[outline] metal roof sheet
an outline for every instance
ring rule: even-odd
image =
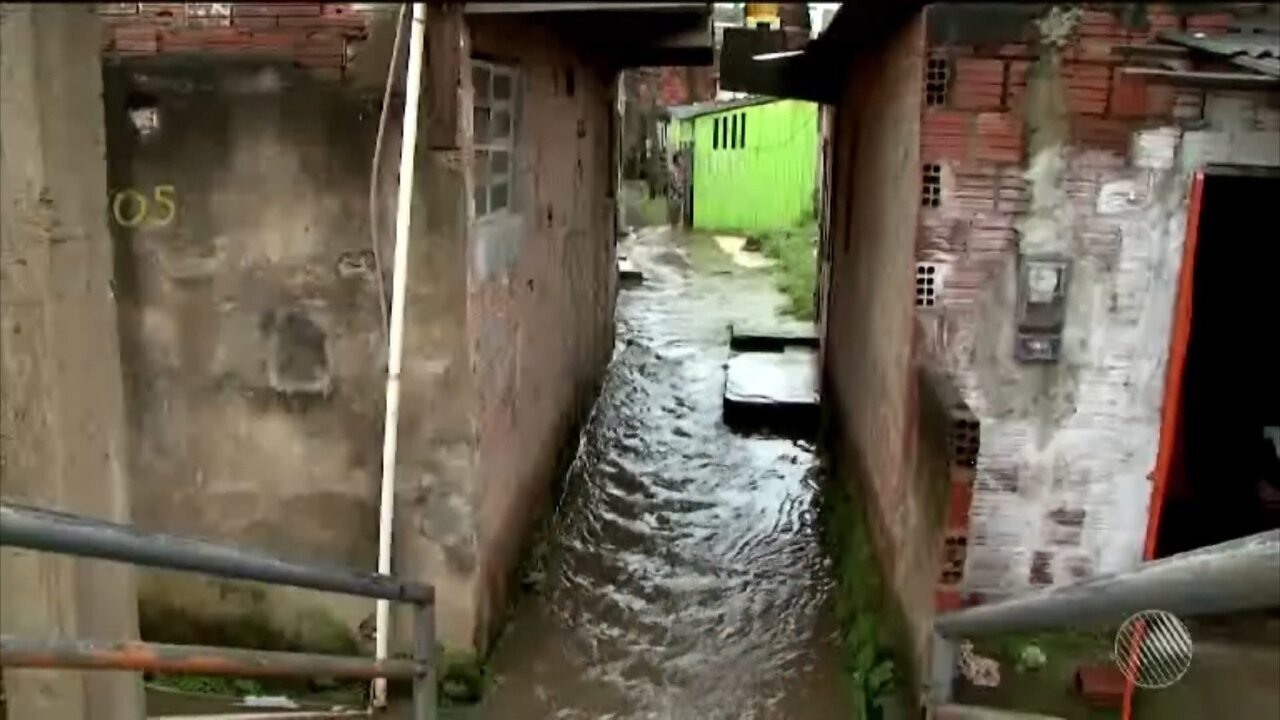
[[[1161,40],[1225,58],[1237,65],[1266,74],[1280,77],[1280,33],[1232,33],[1213,35],[1203,33],[1167,32],[1160,35]]]
[[[708,114],[777,101],[779,98],[764,96],[756,96],[732,100],[712,101],[675,106],[667,108],[671,117],[678,120],[688,119]]]

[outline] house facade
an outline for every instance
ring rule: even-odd
[[[668,147],[683,165],[677,175],[686,179],[683,196],[685,224],[696,229],[756,233],[794,227],[812,221],[816,215],[818,159],[818,107],[810,102],[764,98],[743,99],[678,106],[669,109]]]
[[[142,529],[199,535],[298,559],[372,570],[376,565],[389,287],[408,31],[398,6],[316,3],[112,3],[98,5],[103,25],[108,164],[135,523]],[[484,650],[506,611],[515,567],[592,402],[613,348],[619,115],[617,72],[625,66],[710,63],[709,8],[704,4],[576,7],[468,3],[430,7],[410,234],[393,558],[396,574],[435,585],[440,638],[452,647]],[[159,641],[178,613],[213,623],[256,619],[303,646],[365,641],[373,603],[154,573],[139,575],[143,636]],[[644,31],[606,42],[629,26]]]
[[[1275,526],[1259,485],[1263,452],[1280,400],[1272,373],[1259,357],[1231,351],[1223,328],[1267,325],[1256,288],[1229,282],[1222,247],[1237,237],[1264,266],[1276,252],[1245,229],[1269,223],[1261,198],[1272,192],[1280,159],[1280,71],[1274,6],[1230,5],[1035,6],[895,3],[844,5],[825,33],[800,52],[748,73],[764,39],[746,37],[747,57],[721,59],[733,89],[811,99],[825,104],[830,191],[821,252],[824,400],[830,406],[838,477],[861,488],[872,511],[882,566],[911,629],[917,665],[927,658],[931,612],[1132,568],[1143,559]],[[949,397],[938,423],[937,397]]]

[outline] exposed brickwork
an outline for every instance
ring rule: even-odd
[[[99,3],[98,8],[104,24],[103,50],[108,56],[131,57],[175,53],[238,54],[291,59],[298,66],[314,69],[319,76],[338,77],[347,69],[354,45],[367,37],[369,16],[350,3]]]
[[[972,119],[969,113],[948,110],[930,109],[925,112],[921,130],[922,136],[921,159],[926,162],[935,162],[945,160],[962,161],[968,159]]]
[[[949,95],[953,107],[964,109],[998,109],[1002,106],[1006,63],[999,59],[989,58],[957,58],[953,63],[954,81]]]
[[[1023,148],[1023,137],[1020,118],[1015,113],[1001,112],[980,112],[974,113],[932,109],[925,112],[922,127],[922,159],[929,163],[944,160],[966,162],[971,160],[1016,163],[1020,160]]]
[[[1026,182],[1022,179],[1026,160],[1024,120],[1027,75],[1040,50],[1031,43],[1010,43],[986,46],[940,45],[929,48],[930,57],[947,59],[950,68],[944,103],[934,108],[922,102],[921,161],[942,167],[941,204],[925,208],[918,244],[920,259],[953,263],[955,272],[948,272],[943,302],[970,302],[969,294],[985,284],[984,272],[979,269],[1016,245],[1014,227],[1027,208]],[[1149,125],[1194,122],[1204,117],[1204,92],[1132,78],[1121,73],[1122,58],[1112,51],[1118,46],[1145,42],[1166,30],[1227,28],[1231,16],[1220,12],[1189,14],[1163,4],[1147,5],[1145,21],[1127,24],[1113,10],[1085,8],[1069,45],[1062,50],[1061,76],[1070,117],[1071,144],[1084,153],[1076,160],[1092,167],[1122,168],[1128,158],[1133,131]],[[1084,208],[1096,201],[1097,178],[1067,183],[1074,202]],[[1106,229],[1090,228],[1088,250],[1106,254],[1115,243],[1115,233]],[[1256,123],[1259,129],[1280,126],[1280,115],[1262,113]]]
[[[964,575],[969,535],[969,510],[972,497],[976,460],[979,450],[980,422],[951,383],[942,376],[936,376],[932,379],[945,407],[948,439],[948,498],[944,524],[937,583],[934,594],[934,609],[946,611],[957,608],[967,604],[959,589]]]
[[[955,467],[934,605],[941,610],[974,603],[981,595],[1077,581],[1115,565],[1117,538],[1135,522],[1110,516],[1120,486],[1100,484],[1098,479],[1125,473],[1097,458],[1073,459],[1046,471],[1035,464],[1044,447],[1026,443],[1045,428],[1002,405],[1012,394],[972,395],[978,384],[1017,383],[1017,371],[992,360],[1010,352],[990,345],[1001,341],[999,313],[1010,313],[1007,284],[1032,213],[1029,177],[1052,177],[1054,201],[1061,208],[1060,233],[1069,236],[1072,260],[1107,278],[1105,308],[1090,320],[1113,326],[1117,335],[1150,320],[1153,304],[1153,255],[1165,240],[1182,232],[1165,219],[1136,219],[1134,208],[1152,208],[1153,179],[1194,154],[1203,162],[1242,157],[1249,147],[1230,148],[1213,132],[1200,137],[1196,129],[1227,116],[1242,133],[1280,132],[1280,103],[1242,99],[1241,93],[1216,95],[1127,76],[1117,46],[1147,43],[1169,29],[1225,32],[1233,21],[1229,12],[1194,12],[1170,5],[1152,4],[1142,8],[1146,18],[1118,8],[1085,7],[1058,56],[1059,65],[1036,67],[1044,50],[1033,42],[980,45],[933,44],[925,48],[931,58],[945,58],[951,68],[942,103],[925,103],[926,85],[921,79],[921,162],[937,171],[939,201],[921,204],[915,259],[937,269],[936,303],[916,312],[933,329],[935,346],[983,424],[981,458],[976,471]],[[1096,350],[1101,356],[1080,361],[1070,403],[1079,428],[1064,420],[1050,431],[1072,442],[1091,433],[1118,436],[1132,428],[1139,412],[1130,356],[1116,346]],[[1031,167],[1028,112],[1047,113],[1027,106],[1028,74],[1059,67],[1058,83],[1041,85],[1061,93],[1068,113],[1061,175]],[[1029,25],[1022,38],[1035,38],[1038,31]]]
[[[664,67],[660,69],[658,96],[661,105],[670,106],[706,101],[714,98],[715,93],[711,67]]]
[[[1185,26],[1188,31],[1201,31],[1211,33],[1222,33],[1228,31],[1234,17],[1230,13],[1222,12],[1215,12],[1189,15],[1186,19]]]
[[[1148,30],[1144,33],[1134,33],[1134,40],[1148,40],[1155,39],[1161,32],[1179,31],[1182,27],[1181,18],[1173,12],[1170,6],[1162,4],[1152,4],[1147,7]]]

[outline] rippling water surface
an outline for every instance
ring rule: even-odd
[[[605,385],[569,475],[547,556],[546,578],[540,591],[523,599],[494,658],[495,683],[481,715],[496,718],[848,718],[827,599],[832,584],[816,526],[820,470],[812,445],[779,438],[739,436],[723,427],[720,408],[729,323],[772,318],[779,299],[763,272],[697,272],[680,242],[664,229],[649,229],[621,249],[646,273],[645,285],[621,292],[618,311],[618,343]]]

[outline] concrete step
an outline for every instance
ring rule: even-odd
[[[946,704],[933,709],[931,716],[934,720],[1064,720],[1059,716],[1054,716],[991,708],[970,705]]]
[[[723,407],[726,424],[740,428],[761,426],[788,434],[808,436],[816,429],[819,411],[818,399],[816,350],[796,346],[783,352],[748,352],[732,354],[727,365]]]
[[[736,323],[730,326],[730,350],[740,352],[754,351],[761,352],[780,352],[789,347],[803,347],[816,349],[819,345],[817,330],[813,324],[800,322],[779,322],[766,324],[746,323]]]
[[[631,286],[641,284],[644,278],[643,273],[635,264],[635,263],[625,256],[619,256],[617,263],[618,268],[619,280],[623,286]]]

